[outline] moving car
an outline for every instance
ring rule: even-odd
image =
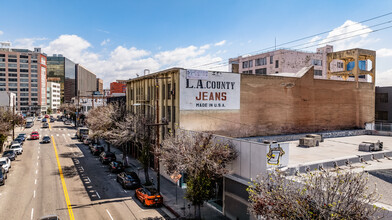
[[[31,133],[30,138],[32,140],[38,140],[39,138],[39,133],[36,131],[35,131]]]
[[[118,174],[116,179],[124,189],[135,189],[141,187],[141,182],[139,178],[135,172],[122,172]]]
[[[11,160],[7,157],[1,157],[0,160],[0,166],[4,168],[7,173],[8,173],[10,168],[11,168]]]
[[[113,161],[109,163],[109,170],[111,173],[115,173],[122,172],[124,169],[122,162],[118,161]]]
[[[7,157],[12,161],[14,161],[17,155],[16,154],[14,150],[7,150],[3,153],[2,157]]]
[[[45,118],[49,118],[50,116],[49,115],[45,115]]]
[[[55,120],[56,119],[52,118],[50,120],[51,123],[55,122]]]
[[[32,122],[27,122],[25,126],[25,128],[29,128],[33,127],[34,123]]]
[[[155,188],[151,187],[144,187],[136,190],[135,194],[137,198],[141,201],[144,206],[159,206],[163,204],[163,198],[158,192]]]
[[[47,118],[43,118],[42,121],[44,123],[48,122],[47,121]]]
[[[22,138],[24,142],[27,138],[27,135],[24,133],[20,133],[18,136],[18,138]]]
[[[44,123],[42,127],[43,128],[49,128],[49,124],[48,123]]]
[[[104,151],[104,147],[99,145],[93,145],[90,149],[92,154],[94,155],[98,155],[102,152]]]
[[[116,157],[114,153],[113,152],[109,152],[105,151],[101,153],[100,154],[99,159],[101,163],[106,164],[112,161],[116,161]]]
[[[23,149],[21,145],[19,144],[12,144],[9,148],[9,149],[14,150],[17,155],[20,154],[24,153],[23,152]]]
[[[37,121],[41,121],[42,119],[42,117],[40,115],[37,119]]]
[[[51,139],[50,136],[46,135],[42,138],[42,143],[51,143]]]
[[[81,139],[83,135],[88,135],[89,133],[89,129],[85,127],[81,127],[77,129],[76,135],[78,139]]]

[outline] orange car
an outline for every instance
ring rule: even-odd
[[[143,187],[145,188],[140,188],[136,190],[135,194],[138,199],[142,202],[144,206],[161,206],[163,203],[163,199],[161,195],[159,194],[155,188],[151,188]]]

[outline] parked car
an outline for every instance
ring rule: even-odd
[[[23,137],[25,141],[27,138],[27,134],[25,133],[21,133],[17,136],[19,137]]]
[[[17,142],[18,143],[21,145],[23,145],[23,141],[24,142],[22,138],[21,138],[18,137],[14,139],[13,143]]]
[[[163,203],[163,198],[158,192],[155,188],[151,187],[142,187],[144,188],[140,188],[136,189],[135,194],[137,198],[141,201],[144,206],[161,206]]]
[[[45,118],[49,118],[50,116],[49,115],[45,115]]]
[[[102,152],[104,151],[104,147],[99,145],[93,145],[92,148],[90,148],[92,154],[94,155],[98,155]]]
[[[55,122],[55,120],[56,119],[52,118],[50,120],[51,123]]]
[[[25,136],[20,134],[16,137],[19,138],[24,142],[25,140]]]
[[[84,140],[88,139],[88,135],[83,135],[80,140],[83,142],[84,142]]]
[[[83,142],[85,145],[89,145],[91,143],[91,139],[87,138],[83,140]]]
[[[109,152],[105,151],[101,153],[99,157],[100,157],[100,159],[101,163],[106,164],[113,161],[116,161],[116,157],[114,153],[113,152]]]
[[[16,154],[14,150],[7,150],[3,153],[2,157],[7,157],[12,161],[14,161],[17,155]]]
[[[109,163],[109,171],[112,173],[118,173],[123,171],[124,169],[122,162],[118,161],[113,161]]]
[[[17,155],[21,154],[23,153],[23,149],[21,145],[19,144],[12,144],[9,148],[9,149],[14,150]]]
[[[46,123],[47,122],[47,118],[43,118],[42,121],[42,123]]]
[[[32,128],[34,124],[33,122],[27,122],[25,126],[25,128]]]
[[[63,123],[66,125],[71,125],[72,123],[72,122],[68,120]]]
[[[46,135],[42,138],[41,144],[42,143],[51,143],[51,139],[50,136]]]
[[[49,124],[47,123],[43,123],[42,129],[43,128],[49,128]]]
[[[3,185],[5,184],[5,179],[7,179],[7,175],[5,171],[4,172],[4,168],[1,168],[0,177],[0,184]]]
[[[42,117],[40,115],[37,119],[37,121],[41,121],[42,119]]]
[[[39,138],[39,133],[36,131],[35,131],[31,133],[30,138],[32,140],[38,140]]]
[[[1,157],[0,160],[0,166],[5,169],[5,170],[8,174],[10,167],[11,169],[11,160],[7,157]]]
[[[118,174],[117,175],[117,180],[124,189],[136,189],[140,187],[141,187],[141,182],[138,176],[135,172],[122,172]]]
[[[60,220],[60,218],[56,215],[49,215],[41,217],[40,216],[39,220]]]

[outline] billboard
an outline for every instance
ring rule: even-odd
[[[233,73],[215,72],[200,70],[181,70],[180,75],[180,110],[240,110],[240,74]]]

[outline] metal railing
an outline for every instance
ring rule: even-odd
[[[386,122],[375,122],[375,130],[380,131],[392,131],[392,123]]]

